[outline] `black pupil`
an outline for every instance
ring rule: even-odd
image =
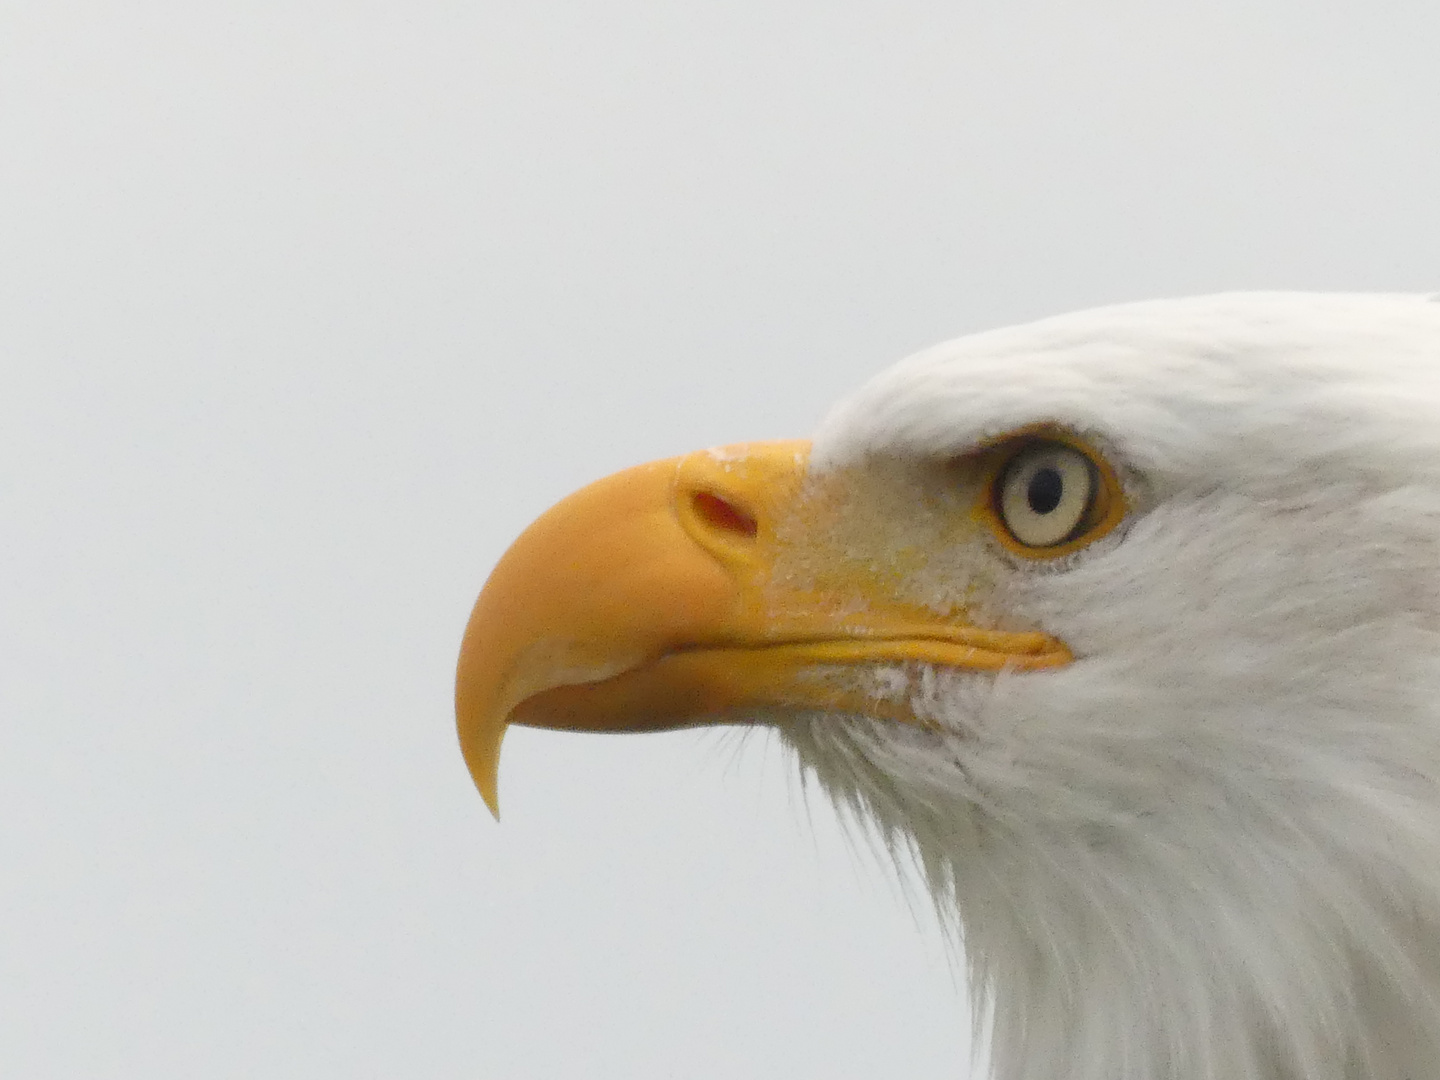
[[[1053,511],[1059,504],[1063,494],[1064,482],[1059,472],[1054,467],[1045,467],[1038,470],[1032,477],[1027,487],[1027,498],[1030,509],[1038,515],[1044,515]]]

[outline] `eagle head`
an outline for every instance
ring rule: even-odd
[[[741,445],[642,466],[591,485],[542,516],[503,557],[479,598],[462,646],[457,693],[461,741],[473,778],[494,810],[499,744],[508,723],[586,730],[641,730],[703,723],[773,726],[807,776],[890,848],[919,862],[939,909],[961,930],[976,1010],[993,1018],[991,1057],[998,1079],[1400,1080],[1440,1074],[1440,305],[1421,297],[1255,294],[1124,305],[976,335],[930,348],[882,374],[834,409],[809,442]]]

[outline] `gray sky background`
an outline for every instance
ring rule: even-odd
[[[503,826],[492,823],[460,763],[450,710],[454,656],[469,607],[493,561],[530,518],[575,487],[622,466],[715,443],[806,434],[837,395],[918,346],[974,329],[1097,303],[1236,288],[1440,289],[1440,5],[1413,4],[956,2],[508,3],[46,3],[0,3],[0,844],[0,1073],[7,1077],[867,1078],[962,1077],[968,1044],[963,998],[934,928],[817,804],[807,811],[785,761],[763,733],[607,738],[512,732],[502,772]]]

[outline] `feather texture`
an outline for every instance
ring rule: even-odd
[[[934,503],[935,465],[1026,424],[1060,424],[1101,446],[1121,474],[1132,510],[1121,529],[1076,555],[1041,565],[924,534],[940,571],[915,576],[908,599],[940,610],[978,603],[992,621],[1042,629],[1068,642],[1079,659],[1062,671],[992,677],[903,666],[866,672],[873,694],[907,697],[934,730],[856,718],[810,717],[780,725],[807,776],[923,867],[936,902],[962,932],[977,1011],[993,1010],[992,1062],[997,1080],[1412,1080],[1440,1072],[1440,303],[1419,296],[1234,295],[1121,306],[978,335],[929,349],[880,376],[832,412],[815,439],[814,483],[863,484],[880,475],[891,506]],[[917,516],[886,512],[874,554],[916,543]]]

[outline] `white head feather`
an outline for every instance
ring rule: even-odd
[[[928,350],[882,375],[834,411],[815,439],[815,475],[866,467],[866,462],[946,459],[1029,423],[1059,423],[1100,445],[1123,476],[1133,511],[1121,529],[1056,566],[994,556],[985,570],[997,610],[1067,641],[1079,660],[1061,671],[993,677],[901,668],[886,674],[940,730],[834,716],[782,727],[808,774],[920,859],[938,903],[960,921],[978,1009],[994,1009],[993,1062],[998,1080],[1399,1080],[1440,1074],[1440,304],[1422,298],[1275,295],[1145,303],[1074,315],[963,339]],[[971,584],[963,573],[925,580],[927,604],[955,604]]]

